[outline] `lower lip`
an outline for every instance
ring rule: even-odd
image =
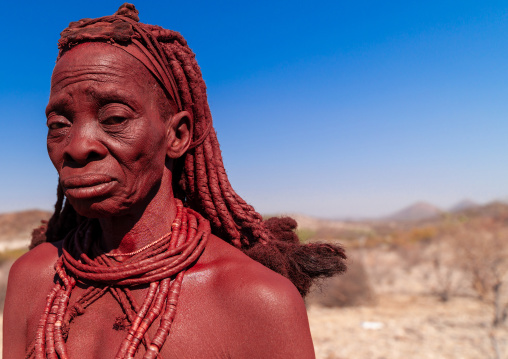
[[[71,188],[67,188],[65,191],[65,195],[72,198],[77,199],[86,199],[104,196],[110,192],[115,185],[115,181],[108,182],[102,183],[96,185],[90,186],[79,187]]]

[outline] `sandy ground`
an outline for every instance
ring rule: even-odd
[[[480,359],[495,358],[491,335],[495,336],[501,358],[508,358],[508,329],[505,325],[492,334],[488,328],[491,317],[490,307],[472,298],[454,298],[445,304],[430,296],[392,295],[384,295],[379,297],[377,305],[372,307],[358,307],[337,309],[316,307],[309,308],[309,318],[317,359],[330,359],[347,358],[368,359],[429,358],[435,359],[446,358]]]
[[[430,358],[435,359],[508,359],[508,321],[493,332],[491,326],[493,315],[493,307],[478,300],[465,282],[456,282],[454,294],[448,302],[441,302],[436,295],[431,295],[438,286],[438,280],[429,263],[425,262],[408,266],[404,257],[409,254],[378,250],[362,253],[361,259],[366,264],[372,284],[377,295],[377,305],[342,308],[326,308],[310,306],[308,313],[317,359],[343,359],[347,358],[368,359]],[[497,345],[498,355],[494,352]],[[357,253],[356,260],[361,260]]]

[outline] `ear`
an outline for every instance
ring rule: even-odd
[[[193,126],[193,119],[190,113],[186,111],[181,111],[171,117],[167,124],[167,157],[174,159],[181,157],[186,152],[190,145],[192,140]]]

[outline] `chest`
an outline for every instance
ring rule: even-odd
[[[215,302],[212,295],[196,295],[201,292],[190,285],[183,286],[187,289],[182,291],[177,306],[176,315],[170,332],[160,352],[162,358],[230,358],[231,347],[236,341],[234,337],[234,331],[228,323],[228,318],[220,304]],[[81,314],[74,317],[68,328],[68,334],[66,345],[70,358],[115,358],[118,351],[128,334],[130,324],[124,311],[113,294],[106,291],[102,296],[85,307]],[[139,288],[130,292],[131,296],[137,304],[141,305],[148,292],[148,288]],[[155,336],[160,323],[160,318],[156,318],[145,334],[145,341],[151,341]],[[70,307],[84,294],[85,288],[75,288],[70,299]],[[146,348],[142,342],[134,358],[142,358]],[[39,318],[32,318],[29,327],[36,328]]]

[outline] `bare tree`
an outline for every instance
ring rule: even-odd
[[[432,274],[433,280],[431,284],[432,292],[438,296],[441,301],[445,302],[458,292],[464,281],[464,274],[462,269],[457,262],[456,253],[456,244],[457,240],[455,237],[447,235],[443,235],[432,240],[426,255],[430,257],[430,261],[432,264]]]
[[[472,224],[464,229],[460,235],[458,253],[465,269],[468,271],[472,279],[472,286],[481,300],[492,305],[493,311],[493,319],[492,324],[495,328],[506,320],[508,312],[508,299],[506,294],[508,283],[508,228],[504,225],[488,220],[482,220]]]

